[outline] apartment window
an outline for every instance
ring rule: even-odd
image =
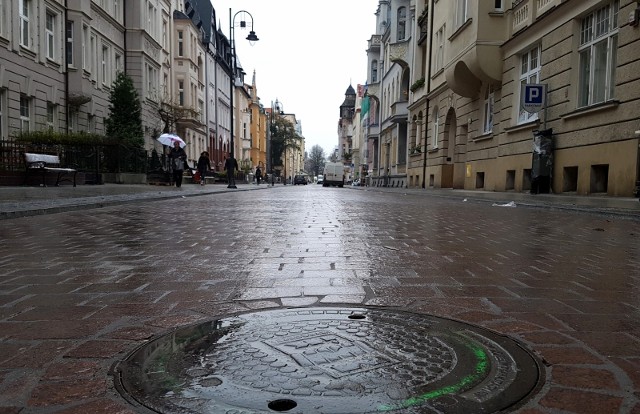
[[[82,66],[84,70],[90,71],[90,66],[89,43],[89,28],[87,25],[83,25],[82,32],[82,52],[83,66]]]
[[[97,64],[98,63],[93,60],[97,60],[97,49],[96,51],[97,38],[93,34],[90,36],[89,51],[89,71],[93,71],[92,70]],[[94,72],[92,79],[95,80],[97,74]]]
[[[19,0],[19,7],[20,29],[20,45],[29,48],[30,46],[30,24],[31,8],[32,0]]]
[[[92,114],[88,114],[87,117],[87,124],[88,122],[87,128],[87,132],[91,133],[95,133],[96,131],[96,116]]]
[[[72,132],[77,130],[78,126],[78,113],[79,112],[75,111],[69,113],[69,130]]]
[[[46,56],[48,59],[55,60],[55,31],[56,15],[48,11],[46,12],[45,25],[46,51]]]
[[[405,39],[406,35],[406,7],[400,7],[399,9],[398,7],[397,24],[397,40],[400,41]]]
[[[157,17],[156,16],[157,11],[154,5],[148,2],[147,28],[147,30],[151,36],[155,37],[157,33],[156,26]]]
[[[109,72],[110,74],[109,65],[109,50],[108,46],[103,46],[102,48],[101,59],[101,72],[102,82],[103,86],[107,86],[109,82]]]
[[[74,66],[73,52],[73,48],[74,26],[74,22],[68,21],[66,24],[66,60],[68,66]]]
[[[4,139],[5,135],[4,136],[5,133],[4,128],[6,123],[4,118],[5,114],[5,89],[0,88],[0,139]]]
[[[199,115],[200,121],[203,125],[205,122],[205,116],[204,105],[204,101],[200,100],[198,101]]]
[[[119,72],[123,72],[124,70],[122,63],[122,55],[116,52],[114,61],[115,65],[114,70],[114,75],[118,73]]]
[[[436,44],[435,67],[435,71],[438,72],[444,68],[444,58],[445,36],[445,26],[443,25],[436,33]]]
[[[580,38],[579,57],[579,94],[578,101],[580,107],[596,104],[612,99],[614,95],[615,72],[618,38],[618,22],[619,0],[615,0],[582,19]]]
[[[0,0],[0,35],[1,37],[4,33],[5,25],[6,24],[4,20],[6,15],[5,10],[5,2],[4,0]]]
[[[47,105],[46,123],[48,128],[50,129],[54,129],[56,117],[55,118],[56,107],[52,102],[48,102]]]
[[[493,129],[493,123],[494,101],[495,101],[493,88],[491,85],[487,85],[484,97],[483,114],[483,129],[484,133],[491,133]]]
[[[163,19],[162,28],[162,45],[164,50],[167,50],[167,38],[168,24],[167,20]]]
[[[495,0],[494,3],[494,7],[495,11],[501,12],[504,11],[504,1],[502,0]]]
[[[378,81],[378,62],[377,60],[373,60],[371,64],[371,79],[372,83],[374,83]]]
[[[152,66],[148,64],[147,67],[147,97],[151,99],[155,99],[152,95],[156,93],[157,75],[157,70]]]
[[[178,56],[181,57],[182,57],[184,52],[183,35],[183,31],[178,31]]]
[[[455,0],[457,1],[456,8],[456,28],[458,28],[464,24],[467,21],[468,17],[468,0]]]
[[[440,124],[439,116],[439,112],[438,107],[435,107],[433,111],[433,115],[432,138],[432,148],[434,149],[438,148],[439,122]]]
[[[179,104],[179,106],[184,106],[184,81],[180,80],[178,82]]]
[[[20,100],[20,131],[24,133],[30,131],[30,116],[31,110],[30,112],[31,99],[24,95],[21,95]]]
[[[165,98],[165,100],[168,95],[168,75],[169,74],[165,73],[163,75],[163,85],[162,83],[163,97]]]
[[[520,86],[519,92],[522,90],[522,85],[529,84],[535,84],[539,83],[541,67],[541,46],[538,44],[521,55]],[[538,114],[525,111],[521,105],[519,110],[518,121],[520,123],[527,122],[538,118]]]

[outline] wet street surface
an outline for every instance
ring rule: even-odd
[[[500,404],[477,402],[478,412],[494,412],[501,408],[520,413],[640,413],[640,221],[622,217],[538,208],[512,208],[412,193],[330,188],[307,185],[133,203],[101,208],[2,220],[0,232],[0,413],[121,413],[152,412],[138,401],[155,397],[152,377],[146,392],[135,391],[135,370],[130,363],[144,350],[177,332],[247,318],[244,341],[214,337],[232,348],[213,349],[212,359],[202,361],[203,372],[177,364],[162,368],[180,379],[161,398],[176,397],[171,404],[190,404],[178,392],[186,381],[203,384],[194,398],[209,399],[216,405],[206,407],[210,413],[301,412],[295,405],[325,400],[335,408],[315,411],[336,413],[392,411],[412,413],[453,412],[458,393],[446,392],[437,399],[419,398],[435,390],[449,390],[477,369],[480,361],[487,360],[493,368],[458,391],[467,395],[482,389],[498,389]],[[329,308],[346,315],[358,308],[365,318],[349,320],[335,350],[348,363],[361,351],[368,361],[395,361],[381,374],[369,377],[360,370],[354,378],[365,381],[379,398],[363,401],[365,384],[337,386],[333,393],[306,383],[312,394],[298,392],[306,388],[265,390],[254,385],[265,381],[263,371],[248,369],[257,348],[246,347],[251,335],[287,333],[280,340],[259,337],[266,359],[287,356],[290,368],[299,365],[287,380],[319,370],[318,362],[305,365],[288,341],[309,340],[309,332],[319,332],[316,322],[332,326],[335,316],[313,322],[299,312]],[[529,353],[540,363],[540,378],[512,388],[495,377],[531,376]],[[346,378],[344,367],[321,364],[323,378]],[[210,375],[213,366],[232,379],[233,391],[226,394],[209,393],[226,388],[224,376]],[[426,361],[439,352],[440,369],[452,375],[437,376]],[[369,350],[357,334],[370,334],[363,330],[378,329]],[[446,342],[437,335],[453,338],[452,329],[475,341]],[[482,344],[483,354],[460,352],[469,344]],[[359,400],[352,412],[340,402],[345,396]],[[430,336],[429,324],[454,326]],[[239,362],[215,359],[217,351]],[[322,331],[319,338],[336,332]]]

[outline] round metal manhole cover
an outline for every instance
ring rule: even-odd
[[[478,327],[437,317],[389,310],[360,308],[303,308],[247,313],[180,329],[147,343],[118,364],[115,370],[118,388],[130,401],[144,409],[167,414],[182,413],[214,414],[269,413],[277,412],[334,414],[392,412],[401,413],[490,413],[513,408],[531,395],[541,379],[538,361],[514,341]]]

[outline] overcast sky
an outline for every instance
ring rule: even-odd
[[[242,12],[235,17],[235,29],[236,51],[239,61],[246,73],[245,81],[250,84],[255,69],[256,83],[261,103],[268,108],[277,97],[286,113],[293,113],[301,123],[307,152],[315,145],[321,145],[327,156],[338,144],[337,126],[340,106],[344,100],[346,91],[350,84],[357,90],[357,85],[365,83],[367,75],[366,51],[370,37],[375,33],[375,14],[379,0],[326,0],[318,2],[311,2],[304,0],[211,0],[223,32],[229,37],[230,7],[233,15],[244,10],[253,16],[255,32],[259,39],[252,47],[246,39],[251,25],[250,18],[246,17],[248,29],[239,28]]]

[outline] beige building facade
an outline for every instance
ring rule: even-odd
[[[410,112],[412,136],[426,150],[421,160],[414,160],[407,172],[410,187],[457,188],[497,191],[533,191],[535,184],[536,156],[540,147],[534,147],[534,135],[546,131],[551,133],[551,152],[547,158],[549,186],[548,192],[621,196],[633,196],[639,178],[638,172],[640,116],[637,103],[640,92],[640,33],[637,22],[638,2],[621,0],[468,1],[456,0],[453,8],[440,1],[417,1],[416,60],[413,82],[424,78],[422,85],[412,89]],[[540,86],[546,87],[545,104],[539,111],[526,112],[524,106],[531,102],[524,94]]]

